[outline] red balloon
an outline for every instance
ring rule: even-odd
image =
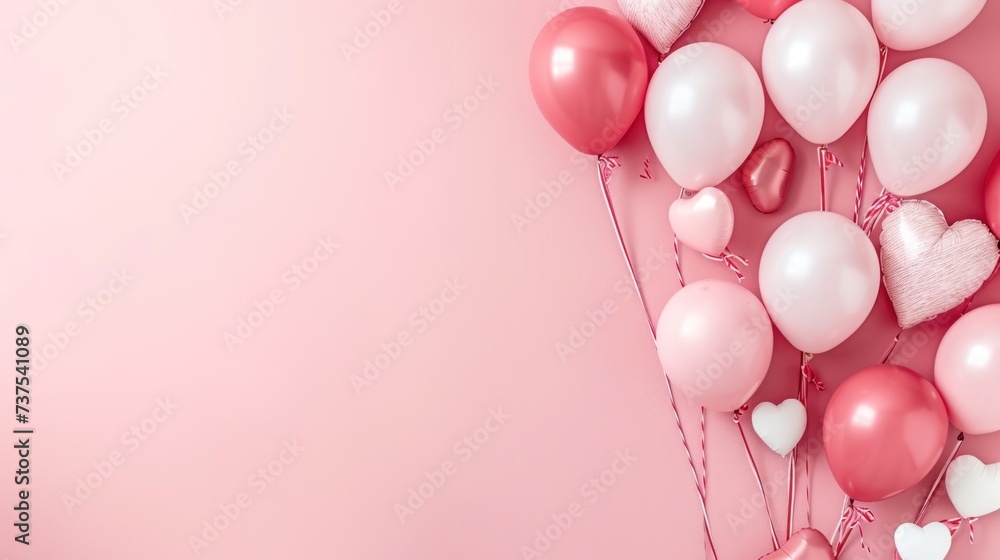
[[[766,20],[774,20],[792,5],[800,0],[737,0],[747,11],[756,16]]]
[[[571,145],[582,152],[599,156],[617,144],[632,125],[642,107],[648,82],[648,71],[642,42],[627,21],[607,10],[590,7],[571,8],[554,17],[541,30],[531,51],[529,67],[531,87],[535,100],[549,124]]]
[[[943,451],[949,429],[947,411],[942,398],[933,384],[908,368],[892,365],[876,365],[861,370],[849,377],[832,396],[825,414],[823,436],[828,462],[838,484],[851,497],[862,502],[876,502],[898,495],[920,482],[934,467]]]
[[[985,202],[987,219],[987,223],[992,231],[996,236],[1000,237],[1000,153],[998,153],[992,163],[987,176],[986,185],[986,198]]]

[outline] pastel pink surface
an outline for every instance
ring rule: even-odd
[[[34,353],[55,356],[33,372],[33,541],[29,550],[12,549],[10,517],[4,515],[0,559],[176,560],[193,556],[189,539],[243,491],[253,502],[199,557],[209,559],[518,559],[574,503],[580,513],[542,555],[545,560],[704,558],[698,501],[669,407],[656,352],[615,242],[597,184],[595,158],[578,155],[549,127],[536,108],[527,81],[526,61],[538,29],[568,0],[486,2],[400,1],[401,10],[359,54],[343,52],[386,2],[244,2],[221,20],[210,2],[169,2],[71,1],[16,54],[6,42],[0,60],[4,80],[0,267],[5,357],[13,358],[13,325],[23,321],[35,330]],[[613,152],[621,161],[610,186],[652,315],[678,290],[666,212],[679,191],[656,162],[640,123]],[[953,219],[981,218],[986,170],[1000,143],[1000,77],[990,54],[1000,50],[1000,3],[990,2],[967,30],[937,47],[914,53],[889,53],[889,70],[919,55],[958,62],[979,80],[992,108],[984,149],[958,178],[925,196]],[[708,417],[709,507],[721,559],[757,558],[771,550],[767,524],[730,414]],[[814,527],[830,532],[844,500],[823,459],[816,429],[831,391],[850,373],[877,361],[899,328],[883,295],[857,334],[812,362],[829,388],[810,397],[810,427],[802,443],[811,452]],[[815,148],[793,134],[768,104],[761,140],[786,136],[800,157],[784,208],[764,217],[753,209],[736,176],[722,185],[737,213],[732,250],[751,259],[745,286],[757,294],[756,269],[764,242],[780,223],[819,204]],[[731,0],[711,0],[676,46],[709,39],[737,48],[758,68],[766,26]],[[892,530],[913,516],[932,480],[924,480],[918,489],[873,507],[878,520],[864,530],[874,558],[891,558]],[[830,147],[847,165],[830,171],[830,208],[845,216],[852,212],[863,124]],[[905,333],[893,359],[927,376],[948,316]],[[799,355],[778,335],[772,369],[750,404],[795,396]],[[987,516],[976,525],[976,544],[956,537],[952,556],[972,560],[1000,555],[1000,516]],[[82,164],[58,182],[51,166],[106,117],[116,128]],[[750,434],[773,511],[783,513],[785,464]],[[231,354],[223,339],[277,288],[285,291],[284,303]],[[235,157],[243,169],[189,224],[178,211]],[[285,104],[296,118],[249,164],[238,148]],[[148,63],[170,74],[124,121],[110,106],[142,81]],[[71,514],[62,501],[113,452],[122,452],[122,464]],[[179,408],[133,452],[120,438],[168,396]],[[328,235],[341,246],[294,291],[282,279]],[[390,188],[385,175],[440,127],[445,139],[406,179]],[[455,473],[402,524],[395,511],[447,460]],[[280,457],[286,438],[307,448],[259,495],[247,479]],[[681,259],[687,278],[734,281],[731,271],[684,248]],[[136,278],[98,313],[79,315],[123,266]],[[11,0],[0,7],[10,33],[41,8],[34,0]],[[962,450],[994,463],[1000,435],[968,437]],[[351,383],[387,350],[398,355],[359,393]],[[432,323],[423,318],[455,278],[464,288]],[[954,516],[945,498],[931,504],[928,520]],[[483,428],[498,406],[509,417],[497,432]],[[698,426],[698,410],[685,404],[680,409],[690,434]],[[3,476],[0,505],[12,507],[13,478]],[[976,306],[999,301],[995,281],[977,299]],[[800,490],[795,528],[805,527],[804,496]],[[12,456],[6,439],[0,467],[8,474]],[[591,333],[577,349],[573,330]],[[881,186],[870,177],[867,204]],[[863,557],[853,538],[847,559]],[[639,178],[648,156],[652,180]],[[68,320],[80,328],[63,339]],[[401,332],[410,343],[394,352]]]

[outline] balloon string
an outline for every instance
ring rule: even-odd
[[[874,200],[866,213],[861,227],[869,237],[877,224],[886,213],[891,213],[899,207],[902,201],[895,195],[889,192],[883,187],[878,197]]]
[[[680,415],[677,407],[669,377],[664,374],[664,378],[666,383],[669,399],[674,416],[681,442],[684,448],[695,483],[702,510],[707,544],[711,551],[714,558],[718,560],[718,555],[715,548],[709,519],[707,509],[706,493],[700,482],[694,460],[682,426]]]
[[[680,247],[678,237],[674,234],[673,243],[674,253],[676,269],[679,282],[682,288],[686,286],[686,283],[684,279],[681,266]],[[687,191],[685,189],[681,189],[679,195],[678,200],[683,199]]]
[[[795,487],[796,467],[797,449],[793,449],[789,457],[787,478],[788,477],[787,499],[788,499],[787,507],[786,528],[786,541],[791,538],[793,529],[794,505]]]
[[[863,146],[856,191],[854,214],[854,222],[862,225],[859,221],[861,210],[867,164],[867,160],[869,143],[869,139],[866,131]],[[886,46],[880,45],[880,66],[877,85],[883,80],[887,59],[888,50]]]
[[[941,523],[947,526],[953,538],[961,527],[963,521],[968,521],[970,532],[970,541],[973,545],[975,543],[974,528],[974,524],[980,519],[977,517],[968,518],[958,517],[941,521]]]
[[[750,466],[755,476],[756,481],[761,492],[764,504],[765,511],[768,519],[774,550],[778,550],[779,546],[777,535],[761,476],[758,468],[754,459],[746,437],[745,432],[741,423],[741,418],[748,408],[748,405],[744,405],[734,412],[734,422],[737,426],[743,443]]]
[[[715,256],[703,254],[704,257],[710,260],[724,263],[736,276],[738,282],[742,284],[743,280],[745,279],[745,275],[740,269],[739,264],[745,266],[749,266],[749,261],[743,257],[732,253],[727,246],[721,255]]]
[[[707,476],[707,440],[706,436],[707,432],[707,412],[705,408],[701,406],[701,421],[700,425],[701,431],[702,483],[702,488],[707,506],[708,495]],[[706,559],[708,555],[709,529],[707,521],[704,525],[706,549]]]
[[[948,468],[957,455],[965,439],[964,433],[960,432],[957,437],[956,443],[944,464],[934,483],[931,487],[926,498],[916,516],[914,523],[919,525],[927,512],[930,504],[946,473]]]
[[[630,277],[644,311],[649,334],[654,343],[656,339],[653,321],[646,308],[646,304],[625,245],[617,217],[613,208],[607,183],[610,178],[610,170],[618,166],[616,159],[599,156],[598,163],[599,179],[609,215],[614,226],[619,246],[628,266]],[[714,558],[718,560],[710,525],[707,508],[705,494],[700,482],[690,448],[684,433],[679,413],[669,379],[665,370],[663,376],[666,385],[670,403],[684,450],[691,468],[703,515],[707,543]]]
[[[871,523],[875,521],[875,515],[869,508],[856,505],[854,499],[848,500],[848,506],[842,515],[841,523],[843,531],[833,556],[838,559],[855,528],[858,530],[861,540],[861,547],[867,552],[871,552],[870,546],[865,544],[863,531],[862,522],[866,522]]]
[[[620,165],[615,156],[598,156],[598,164],[599,178],[607,210],[615,230],[620,250],[626,262],[631,280],[647,320],[652,338],[655,343],[655,330],[646,305],[644,296],[636,276],[632,262],[625,244],[618,219],[612,203],[608,184],[614,168]]]
[[[824,383],[820,380],[810,365],[813,355],[808,353],[802,352],[800,357],[801,369],[800,387],[803,407],[808,413],[808,404],[809,386],[812,385],[819,391],[823,391],[825,387]],[[811,502],[811,486],[810,459],[807,449],[804,454],[805,480],[806,515],[808,527],[812,527]]]
[[[884,353],[879,363],[882,364],[886,364],[889,359],[896,348],[898,344],[899,340],[903,333],[905,329],[901,329],[895,336],[891,344]]]
[[[843,162],[837,156],[830,152],[827,145],[820,145],[817,150],[818,159],[820,174],[820,210],[827,211],[827,177],[826,173],[832,165],[837,165],[843,168]]]
[[[839,536],[844,527],[845,518],[851,498],[845,494],[845,496],[840,517],[834,531],[831,536],[830,543],[831,547],[835,545],[835,543],[839,542]]]

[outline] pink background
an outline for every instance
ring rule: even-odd
[[[642,309],[624,281],[627,277],[597,186],[595,160],[574,154],[542,120],[528,88],[526,62],[534,36],[550,15],[573,4],[571,0],[469,2],[398,0],[394,15],[358,53],[343,50],[388,2],[244,1],[220,17],[212,0],[169,2],[96,0],[68,3],[20,48],[0,47],[2,149],[0,153],[0,278],[5,355],[13,357],[14,325],[25,322],[33,331],[32,410],[32,546],[12,544],[13,450],[4,442],[0,558],[163,560],[194,556],[191,537],[206,538],[202,558],[518,559],[554,521],[578,513],[541,554],[544,559],[703,558],[700,514]],[[677,189],[654,159],[640,122],[613,153],[623,164],[612,181],[613,194],[654,315],[677,288],[666,216]],[[751,560],[770,550],[765,518],[730,415],[713,415],[708,424],[709,505],[721,559]],[[735,182],[724,185],[737,209],[734,251],[752,259],[747,286],[756,290],[756,263],[768,235],[786,218],[818,205],[814,149],[788,130],[769,104],[762,140],[785,134],[800,157],[789,204],[774,216],[757,215]],[[995,122],[1000,116],[1000,79],[995,72],[1000,4],[993,2],[967,31],[933,50],[890,54],[889,69],[918,56],[940,56],[958,62],[981,81]],[[838,349],[814,360],[817,371],[831,388],[860,367],[877,361],[897,330],[884,293],[864,328]],[[739,48],[757,68],[767,27],[730,0],[710,0],[680,44],[709,39]],[[978,159],[952,183],[926,196],[953,220],[982,216],[983,179],[1000,137],[992,124]],[[891,531],[915,513],[923,487],[874,507],[878,518],[865,532],[874,559],[891,557]],[[832,172],[831,210],[849,214],[863,131],[859,124],[831,148],[847,165]],[[830,534],[843,501],[812,432],[814,525]],[[770,375],[753,402],[794,396],[798,355],[780,338]],[[907,332],[895,357],[927,375],[943,326],[934,323]],[[960,534],[951,558],[995,558],[1000,552],[1000,517],[980,521],[974,547]],[[784,520],[784,463],[751,437],[773,507]],[[408,179],[391,189],[384,175],[428,137],[440,141]],[[59,176],[52,167],[105,120],[110,131],[72,172]],[[581,348],[561,358],[556,348],[602,307],[610,312]],[[31,0],[10,0],[0,10],[4,32],[20,32],[22,20],[43,9]],[[733,276],[717,264],[685,253],[687,279]],[[1000,460],[997,437],[972,437],[964,449],[988,461]],[[440,486],[401,521],[397,506],[427,486],[427,472]],[[204,187],[233,160],[239,172],[222,191]],[[214,535],[203,524],[235,509],[240,514]],[[695,435],[696,409],[682,400],[685,425]],[[954,515],[946,499],[939,500],[928,519]],[[240,143],[258,133],[269,145],[257,152]],[[546,206],[517,227],[530,200]],[[366,359],[388,367],[365,381]],[[1000,301],[996,282],[976,302]],[[242,319],[257,326],[233,345]],[[562,179],[557,196],[547,198],[543,184]],[[810,403],[816,421],[829,392]],[[854,539],[844,558],[865,557]],[[653,181],[638,178],[649,156]],[[124,286],[113,279],[123,268],[132,279]],[[120,95],[143,97],[126,110]],[[203,208],[186,220],[182,204]],[[802,493],[795,527],[805,523]],[[287,125],[271,116],[287,106]],[[142,79],[159,65],[165,76]]]

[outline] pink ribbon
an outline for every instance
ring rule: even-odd
[[[598,160],[602,163],[602,175],[605,182],[609,182],[612,177],[614,169],[621,166],[617,156],[605,156],[601,155]]]
[[[841,519],[841,523],[844,527],[840,541],[835,556],[839,556],[851,534],[855,528],[858,530],[861,541],[861,547],[867,552],[871,553],[871,548],[864,541],[862,522],[873,523],[876,517],[869,507],[857,506],[852,499],[848,507],[844,512]]]
[[[895,195],[885,190],[872,203],[865,215],[861,228],[870,236],[875,226],[884,214],[891,213],[900,207],[902,200]]]
[[[748,410],[748,404],[744,404],[739,408],[734,411],[734,422],[738,424],[743,416]]]
[[[647,179],[652,179],[652,177],[649,169],[650,161],[648,156],[644,158],[643,167],[643,172],[640,176],[640,178]]]
[[[869,139],[867,134],[866,134],[862,150],[862,154],[856,190],[855,206],[854,211],[854,221],[857,223],[859,219],[863,200],[863,196],[866,174]],[[884,45],[880,47],[880,69],[877,84],[881,83],[883,78],[887,59],[888,48]]]
[[[718,256],[703,254],[704,257],[710,260],[723,263],[735,274],[738,281],[740,284],[745,278],[745,274],[743,274],[737,262],[745,266],[749,266],[749,261],[743,257],[732,253],[727,248],[726,252]]]
[[[829,170],[832,166],[836,165],[840,167],[844,167],[843,163],[835,154],[831,152],[826,148],[823,152],[823,159],[824,171]]]
[[[827,207],[827,186],[826,173],[833,165],[837,165],[843,168],[843,163],[836,155],[829,151],[826,145],[818,146],[817,152],[820,169],[820,194],[821,198],[820,205],[821,210],[826,211]]]
[[[823,381],[819,379],[811,365],[809,360],[806,360],[803,365],[802,370],[802,374],[804,377],[807,384],[811,384],[819,391],[825,391],[825,385]]]
[[[964,521],[968,521],[970,532],[970,542],[974,544],[975,543],[974,534],[974,523],[978,521],[979,517],[968,518],[958,517],[942,521],[940,522],[949,528],[950,532],[953,537],[961,527]]]

